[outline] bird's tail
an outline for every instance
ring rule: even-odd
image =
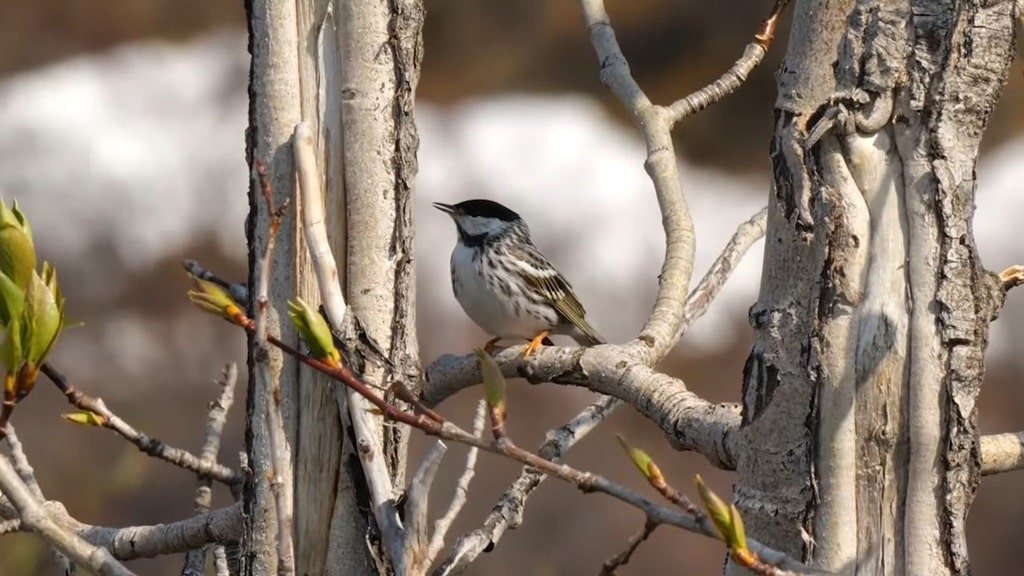
[[[605,339],[588,323],[582,319],[578,323],[574,323],[575,328],[571,334],[572,338],[578,343],[583,346],[592,346],[606,343]]]

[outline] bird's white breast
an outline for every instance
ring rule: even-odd
[[[451,261],[453,286],[456,298],[468,316],[488,334],[498,337],[531,339],[542,331],[551,327],[552,323],[536,317],[521,309],[516,309],[515,303],[524,301],[518,283],[506,281],[500,278],[492,278],[489,284],[478,262],[473,260],[477,250],[458,243],[452,253]],[[491,286],[502,286],[507,290],[507,294],[500,288],[492,291]]]

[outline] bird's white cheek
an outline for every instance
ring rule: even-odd
[[[467,235],[472,236],[476,236],[494,233],[502,229],[505,224],[501,221],[493,218],[489,218],[470,216],[460,216],[458,219],[458,224]]]

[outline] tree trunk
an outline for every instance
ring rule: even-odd
[[[397,368],[394,375],[368,364],[367,382],[385,385],[394,379],[414,384],[418,379],[411,213],[418,141],[412,114],[413,93],[419,73],[423,9],[419,0],[368,3],[354,0],[247,0],[251,61],[247,155],[250,166],[261,159],[270,174],[277,203],[290,200],[271,263],[270,305],[283,319],[287,299],[299,296],[314,304],[320,299],[300,228],[290,137],[300,119],[308,123],[314,133],[324,193],[329,236],[349,306]],[[366,546],[374,516],[348,416],[346,392],[289,359],[278,360],[278,383],[285,396],[285,420],[294,463],[295,545],[298,574],[368,574],[389,569],[373,562],[384,555]],[[264,421],[265,403],[250,383],[247,413],[247,451],[252,474],[246,487],[245,575],[276,574],[274,506],[267,480],[270,467]],[[251,279],[256,277],[267,232],[266,207],[254,178],[250,187],[250,216],[247,224]],[[397,491],[403,485],[406,439],[374,419],[375,442],[385,458]],[[286,320],[280,324],[284,341],[294,343],[296,336]]]
[[[980,139],[1006,79],[1013,52],[1012,1],[959,1],[797,0],[789,49],[780,73],[775,132],[771,148],[773,179],[761,296],[749,315],[757,336],[743,376],[744,415],[736,499],[751,534],[768,544],[834,571],[858,562],[857,574],[963,574],[969,571],[964,522],[979,480],[979,465],[975,403],[983,376],[983,356],[996,293],[994,276],[982,268],[973,239],[974,173]]]

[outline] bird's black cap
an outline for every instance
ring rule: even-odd
[[[441,203],[435,203],[434,206],[439,209],[448,213],[459,213],[469,216],[491,218],[496,218],[508,222],[512,222],[521,219],[519,215],[515,212],[501,204],[490,200],[482,199],[471,199],[454,205],[450,205]]]

